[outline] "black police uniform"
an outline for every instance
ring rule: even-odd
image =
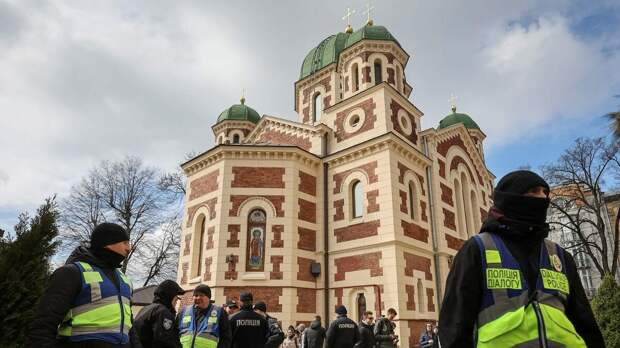
[[[266,318],[268,326],[268,336],[267,341],[264,348],[277,348],[281,345],[284,340],[284,334],[278,322],[277,318],[272,317],[266,314]]]
[[[185,293],[176,282],[166,280],[159,285],[155,291],[155,295],[153,303],[142,309],[137,316],[133,324],[143,346],[157,348],[180,348],[181,346],[179,339],[178,326],[175,321],[175,311],[171,304],[175,296]]]
[[[264,348],[268,335],[268,327],[267,320],[261,315],[255,312],[251,306],[244,306],[241,311],[237,313],[231,318],[230,323],[232,334],[232,348]]]
[[[359,341],[359,332],[358,325],[352,320],[345,315],[339,315],[330,325],[327,331],[326,338],[327,343],[326,348],[353,348],[355,344]]]

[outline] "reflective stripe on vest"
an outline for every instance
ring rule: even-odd
[[[586,347],[584,342],[564,313],[566,300],[570,290],[565,273],[563,254],[557,244],[547,240],[541,245],[540,270],[536,286],[531,297],[529,293],[529,285],[523,275],[518,263],[511,254],[499,236],[488,233],[482,233],[474,237],[480,249],[483,262],[482,270],[484,282],[483,299],[477,322],[478,332],[477,347],[539,347],[539,331],[543,335],[548,347]]]
[[[130,301],[132,291],[131,280],[120,271],[116,271],[119,278],[119,288],[99,269],[85,262],[77,262],[76,264],[82,275],[82,289],[74,300],[72,306],[58,330],[58,335],[65,337],[74,342],[89,340],[99,340],[114,344],[126,344],[129,340],[128,332],[131,328],[131,319],[132,315]]]
[[[179,323],[180,342],[184,348],[216,348],[219,341],[219,319],[221,316],[221,308],[214,305],[210,305],[207,311],[207,316],[204,316],[199,323],[196,323],[196,310],[194,306],[187,306],[182,310],[182,319]]]

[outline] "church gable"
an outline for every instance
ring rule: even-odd
[[[319,155],[321,154],[323,149],[322,136],[327,130],[323,127],[306,125],[269,116],[264,116],[253,131],[248,135],[246,143],[260,145],[271,145],[296,146],[306,151]]]

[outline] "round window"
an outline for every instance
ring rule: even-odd
[[[343,124],[345,132],[350,133],[356,132],[361,128],[365,121],[365,117],[364,113],[362,109],[356,109],[351,111],[344,121],[344,124]]]
[[[411,121],[408,114],[404,109],[400,109],[398,112],[397,116],[397,120],[400,127],[402,131],[405,135],[411,135],[413,131],[413,129]]]

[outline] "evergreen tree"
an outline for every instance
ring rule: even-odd
[[[49,199],[38,209],[36,217],[31,218],[25,213],[20,215],[18,223],[15,227],[15,233],[12,238],[0,240],[0,347],[24,347],[28,328],[39,300],[47,284],[50,273],[50,257],[54,254],[57,244],[54,240],[58,233],[56,222],[58,214],[54,197]]]
[[[620,348],[620,315],[617,314],[620,313],[620,289],[613,276],[606,274],[592,302],[592,306],[594,313],[603,335],[608,348]]]

